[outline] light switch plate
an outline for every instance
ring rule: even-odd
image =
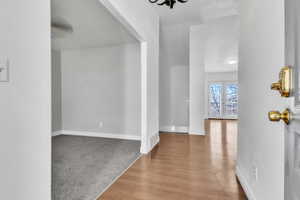
[[[7,59],[0,59],[0,82],[9,82],[9,60]]]

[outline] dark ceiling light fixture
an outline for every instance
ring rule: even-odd
[[[171,8],[169,9],[173,9],[175,4],[178,2],[183,3],[185,3],[189,1],[187,0],[161,0],[163,1],[159,0],[149,0],[150,3],[157,3],[157,5],[161,6],[165,5],[169,7]]]
[[[73,33],[74,31],[72,25],[70,24],[64,19],[60,17],[55,17],[51,19],[51,29],[52,35],[51,33],[52,38],[61,38],[69,35]]]

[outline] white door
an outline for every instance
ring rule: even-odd
[[[208,88],[209,93],[208,106],[208,114],[209,118],[228,119],[235,119],[237,118],[238,108],[238,87],[237,83],[233,82],[210,82]]]
[[[291,107],[293,114],[293,120],[289,126],[287,126],[285,136],[285,177],[286,177],[285,184],[285,200],[300,200],[300,122],[299,118],[300,110],[300,103],[299,82],[300,74],[299,76],[300,68],[300,36],[299,38],[300,30],[300,15],[299,11],[300,5],[300,0],[286,0],[286,65],[292,66],[294,71],[294,79],[293,84],[294,92],[291,103]]]

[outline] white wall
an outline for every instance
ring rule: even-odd
[[[6,163],[1,165],[0,174],[1,178],[0,183],[0,199],[51,200],[51,87],[50,24],[50,1],[29,0],[25,1],[7,0],[2,0],[0,10],[1,37],[0,56],[10,58],[10,83],[0,83],[0,91],[1,95],[0,106],[1,113],[0,117],[2,138],[0,144],[0,149],[1,163]],[[135,0],[129,5],[127,1],[119,0],[109,0],[117,9],[146,39],[149,44],[149,48],[147,60],[149,72],[148,89],[149,102],[147,104],[149,112],[148,120],[149,138],[151,133],[157,134],[158,130],[158,55],[159,51],[158,46],[158,18],[151,9],[146,7],[149,3],[145,1]],[[146,150],[150,149],[150,143],[144,148]]]
[[[198,134],[202,135],[205,134],[204,124],[205,112],[205,70],[205,43],[207,36],[207,29],[205,25],[195,26],[191,27],[190,32],[190,70],[190,83],[189,81],[190,89],[189,87],[190,93],[190,97],[189,118],[189,130],[190,134]]]
[[[160,75],[160,130],[168,130],[177,129],[175,130],[186,129],[189,125],[189,82],[189,25],[179,24],[180,25],[166,26],[162,26],[160,34]]]
[[[239,70],[239,85],[240,89],[239,102],[239,127],[238,148],[237,171],[241,181],[247,190],[249,195],[249,199],[264,200],[284,200],[284,125],[281,123],[272,123],[268,121],[267,113],[271,110],[283,110],[288,100],[282,98],[275,92],[270,90],[270,84],[277,80],[280,69],[284,64],[284,0],[268,0],[264,1],[256,0],[241,0],[241,25],[240,57]],[[253,171],[256,166],[258,169],[258,178],[256,181]]]
[[[75,50],[63,50],[61,55],[62,67],[62,129],[69,131],[84,131],[137,136],[141,136],[141,74],[140,47],[138,43],[125,45],[100,48],[96,48]],[[99,126],[101,121],[104,126]]]
[[[62,93],[61,86],[62,88],[61,80],[62,82],[61,71],[61,55],[60,51],[54,50],[52,50],[51,54],[52,53],[51,57],[52,61],[51,65],[52,71],[52,132],[58,131],[62,130]]]
[[[190,69],[192,65],[199,65],[202,61],[206,72],[224,72],[237,71],[238,53],[238,35],[239,21],[237,15],[225,17],[207,22],[201,25],[180,24],[165,26],[161,27],[160,60],[160,129],[164,131],[166,130],[173,131],[187,130],[190,125],[193,132],[203,132],[203,126],[194,124],[199,122],[203,118],[199,116],[195,119],[190,117],[195,115],[188,112],[199,112],[200,107],[194,108],[195,104],[190,107],[189,102],[198,101],[201,95],[201,102],[205,102],[205,95],[201,94],[204,91],[198,89],[200,85],[203,89],[206,84],[199,78],[204,78],[200,71],[194,73],[190,71],[196,69]],[[202,33],[194,33],[194,39],[190,39],[190,26],[205,30],[206,34]],[[203,56],[199,51],[204,47]],[[199,41],[197,45],[192,44],[195,41]],[[189,94],[193,92],[201,92],[197,94]],[[198,95],[197,99],[192,100],[189,98],[194,98]],[[190,80],[193,75],[195,80]],[[233,64],[228,64],[233,61],[236,62]],[[206,37],[201,39],[196,37]],[[196,46],[201,44],[201,48]],[[189,87],[195,87],[195,90],[191,88]],[[190,59],[193,59],[192,64]],[[194,120],[194,123],[189,121]],[[189,45],[194,45],[194,47]]]
[[[205,118],[208,118],[209,116],[209,88],[208,88],[210,83],[215,82],[229,82],[238,83],[238,72],[236,71],[234,72],[209,72],[205,73],[205,111]]]
[[[205,42],[206,49],[205,52],[205,72],[219,72],[238,71],[238,57],[239,23],[239,17],[236,15],[232,16],[226,17],[211,21],[206,23],[207,29],[207,38]]]
[[[146,54],[143,57],[142,63],[146,63],[142,67],[142,76],[146,76],[142,80],[142,87],[146,93],[142,94],[142,110],[144,110],[142,117],[142,137],[145,137],[147,142],[142,144],[142,152],[145,153],[149,152],[152,148],[159,140],[158,131],[159,133],[159,67],[159,17],[153,8],[151,4],[147,1],[133,0],[129,3],[123,0],[98,0],[106,7],[113,12],[113,14],[125,24],[131,27],[134,34],[142,41],[146,43],[146,51],[142,51]]]
[[[212,82],[216,81],[214,82],[221,81],[229,81],[227,82],[234,81],[238,81],[238,73],[237,71],[233,71],[231,72],[206,72],[205,75],[205,81],[208,82]]]
[[[51,194],[51,90],[50,26],[50,3],[48,0],[44,1],[34,0],[23,1],[13,0],[2,0],[0,8],[0,44],[0,59],[8,58],[10,63],[10,82],[6,83],[0,83],[0,108],[1,112],[0,117],[0,131],[1,135],[0,146],[0,155],[1,159],[0,172],[0,199],[50,200]]]

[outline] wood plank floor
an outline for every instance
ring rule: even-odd
[[[206,123],[207,136],[196,136],[177,134],[169,134],[161,133],[161,142],[150,154],[141,158],[122,176],[97,200],[246,200],[245,195],[236,178],[234,173],[236,153],[237,121],[223,120],[207,120]]]

